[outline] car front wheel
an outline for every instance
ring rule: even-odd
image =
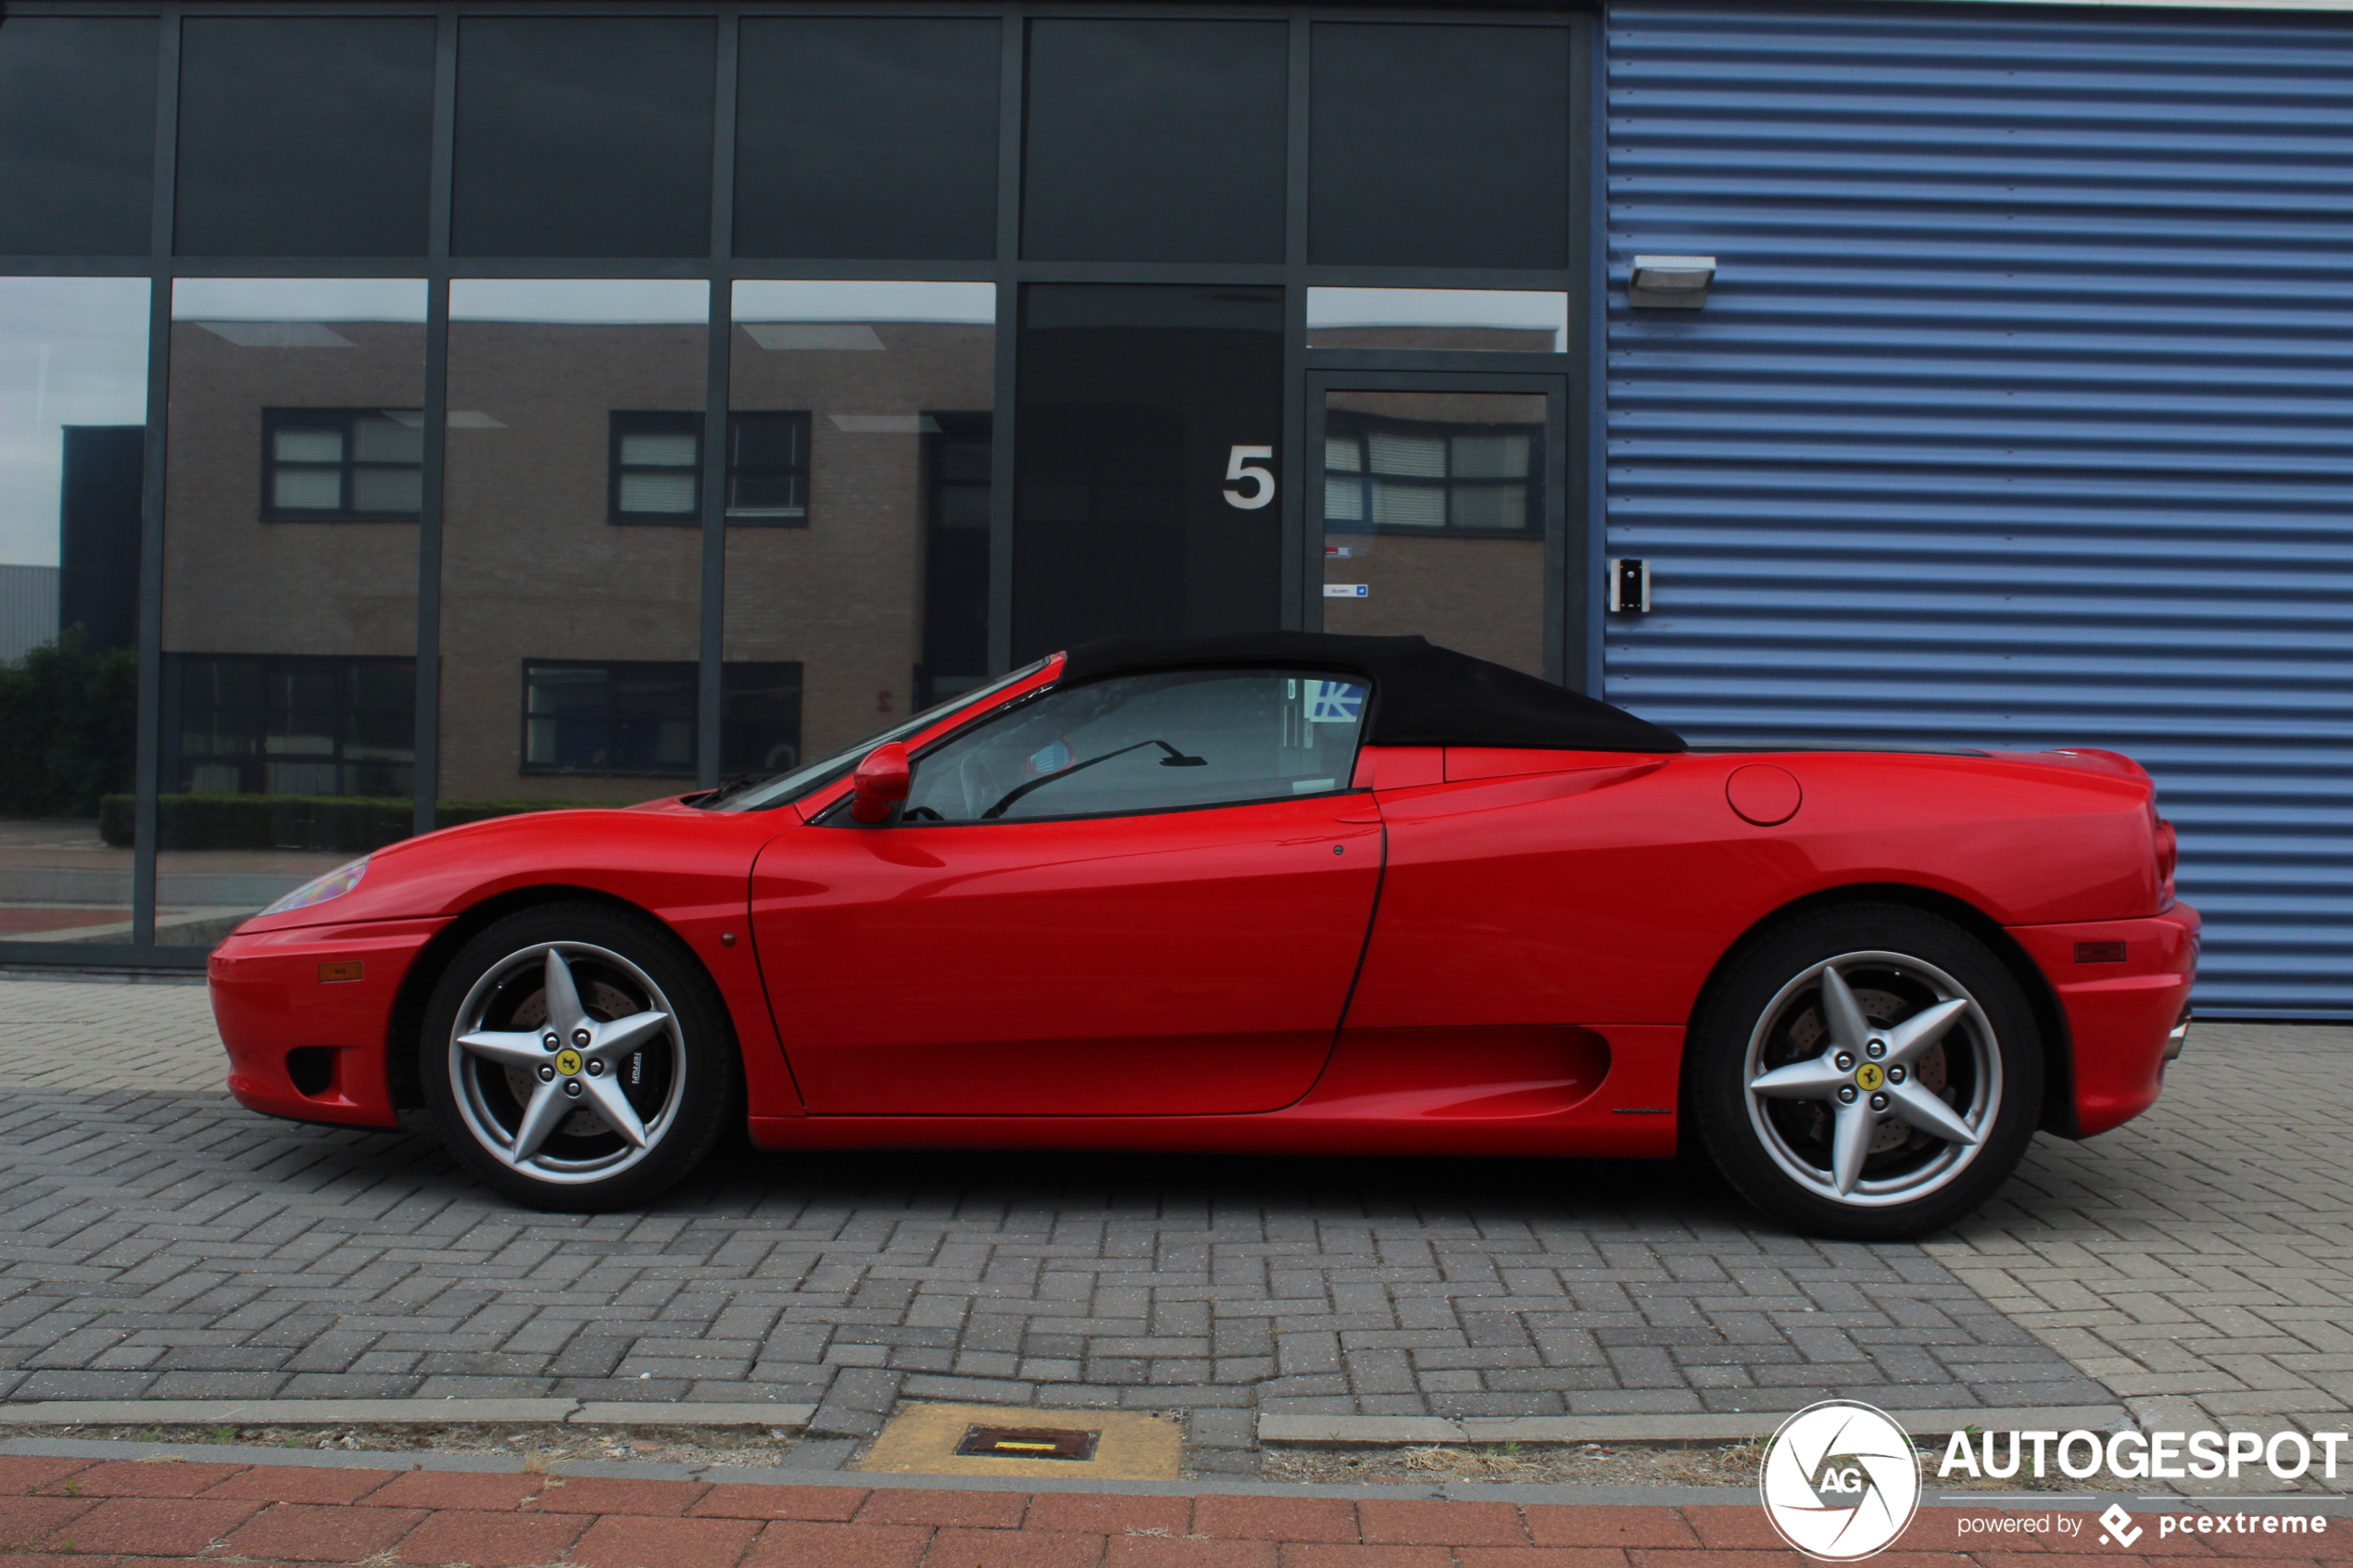
[[[1909,1238],[1951,1223],[1982,1204],[2015,1169],[2040,1117],[2044,1052],[2032,1011],[2016,978],[1983,943],[1953,922],[1906,906],[1856,906],[1801,916],[1768,933],[1731,964],[1704,1003],[1690,1041],[1690,1104],[1699,1139],[1733,1187],[1763,1210],[1806,1233],[1865,1241]]]
[[[428,1101],[446,1141],[490,1186],[535,1208],[598,1212],[643,1203],[686,1176],[710,1154],[737,1103],[740,1066],[724,1003],[702,971],[668,933],[649,921],[594,905],[551,905],[525,910],[494,923],[466,945],[442,976],[428,1010],[421,1064]]]

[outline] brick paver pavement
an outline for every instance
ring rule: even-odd
[[[1776,1568],[1804,1561],[1780,1544],[1757,1506],[1609,1506],[1352,1497],[1164,1496],[652,1481],[574,1481],[538,1475],[487,1499],[453,1474],[0,1457],[0,1552],[16,1568],[82,1568],[193,1560],[269,1563],[465,1565],[479,1568],[573,1563],[587,1568]],[[2139,1568],[2145,1563],[2229,1559],[2245,1567],[2347,1562],[2353,1554],[2353,1518],[2331,1517],[2321,1533],[2275,1534],[2158,1534],[2157,1515],[2140,1513],[2134,1551],[2093,1547],[2100,1524],[2078,1512],[2073,1537],[1988,1534],[1982,1525],[2004,1516],[1994,1508],[1924,1509],[1879,1562],[1889,1568]],[[349,1486],[349,1494],[321,1500],[321,1474]]]
[[[951,1155],[737,1156],[643,1215],[538,1215],[495,1200],[462,1177],[431,1137],[307,1128],[247,1114],[216,1091],[152,1090],[69,1034],[50,1050],[83,1058],[82,1087],[19,1087],[0,1101],[0,1399],[509,1397],[818,1402],[812,1433],[845,1450],[906,1399],[1181,1411],[1197,1468],[1251,1469],[1257,1413],[1501,1415],[1756,1411],[1764,1419],[1842,1393],[1898,1409],[2095,1404],[2111,1399],[1916,1248],[1823,1245],[1766,1228],[1707,1180],[1651,1164]],[[155,1046],[159,1072],[212,1049],[200,989],[0,983],[25,1015],[105,1019],[108,1003],[151,1038],[157,996],[179,1004],[185,1051]],[[5,1051],[40,1056],[32,1026],[10,1024]]]
[[[216,1089],[226,1067],[202,985],[197,983],[143,983],[45,981],[0,975],[0,1092],[30,1087]]]
[[[201,988],[0,981],[0,1398],[509,1396],[820,1401],[816,1434],[861,1438],[902,1398],[1185,1411],[1197,1463],[1243,1469],[1257,1412],[1472,1415],[1780,1411],[1841,1393],[1896,1409],[2200,1399],[2202,1411],[2143,1405],[2173,1426],[2268,1415],[2341,1426],[2353,1375],[2345,1196],[2353,1095],[2332,1067],[2353,1030],[2202,1025],[2155,1113],[2082,1146],[2042,1138],[2003,1199],[1957,1233],[1917,1248],[1818,1245],[1761,1226],[1704,1177],[1663,1166],[1537,1161],[1200,1160],[1118,1156],[748,1156],[640,1215],[573,1218],[510,1210],[463,1181],[429,1138],[306,1129],[247,1115],[215,1091],[177,1088],[219,1070]]]
[[[2043,1138],[2001,1199],[1925,1248],[2023,1326],[2119,1394],[2145,1427],[2344,1428],[2353,1396],[2353,1027],[2196,1024],[2187,1052],[2170,1071],[2166,1096],[2147,1117],[2082,1145]]]

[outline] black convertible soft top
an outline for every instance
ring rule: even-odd
[[[1687,748],[1681,737],[1613,706],[1516,671],[1428,643],[1423,636],[1356,636],[1291,631],[1212,636],[1103,639],[1069,649],[1063,682],[1075,684],[1121,674],[1166,670],[1265,666],[1327,671],[1367,679],[1375,694],[1363,741],[1381,746],[1449,746],[1677,753]]]

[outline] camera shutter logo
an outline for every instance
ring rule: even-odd
[[[1789,1545],[1803,1554],[1825,1562],[1852,1562],[1871,1556],[1896,1541],[1909,1523],[1920,1499],[1919,1465],[1910,1437],[1897,1423],[1875,1407],[1833,1399],[1807,1407],[1786,1421],[1775,1434],[1760,1471],[1759,1495],[1771,1524]]]

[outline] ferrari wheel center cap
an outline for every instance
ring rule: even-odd
[[[577,1050],[567,1047],[557,1053],[554,1063],[559,1072],[567,1076],[579,1074],[585,1060]]]
[[[1885,1070],[1877,1062],[1866,1062],[1858,1067],[1854,1073],[1854,1083],[1864,1091],[1875,1091],[1881,1088],[1886,1081]]]

